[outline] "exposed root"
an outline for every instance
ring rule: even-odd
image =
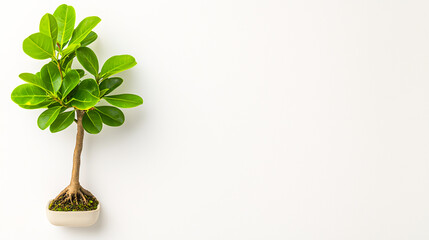
[[[81,199],[86,205],[87,201],[87,200],[85,196],[82,191],[83,188],[80,186],[71,186],[71,185],[67,187],[54,199],[54,201],[57,200],[61,202],[61,203],[65,203],[69,202],[72,204],[78,204]]]
[[[80,190],[82,190],[80,191],[87,195],[91,197],[94,197],[95,199],[95,197],[91,192],[87,190],[82,187],[81,188]]]
[[[86,209],[91,210],[98,205],[98,202],[94,195],[79,185],[70,185],[64,189],[52,202],[49,209],[53,210],[56,208],[67,211],[73,211],[77,210]]]

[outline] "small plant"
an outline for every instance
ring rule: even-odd
[[[30,73],[23,73],[18,76],[27,83],[20,85],[13,90],[11,97],[14,102],[24,109],[47,109],[40,114],[37,120],[38,127],[43,130],[49,127],[52,133],[60,132],[75,122],[77,126],[76,144],[74,149],[72,174],[70,183],[51,203],[48,209],[60,211],[82,211],[95,209],[98,204],[97,199],[87,190],[80,185],[79,175],[84,133],[97,134],[102,130],[103,124],[116,127],[124,124],[124,113],[118,108],[131,108],[143,104],[142,98],[133,94],[125,94],[111,95],[112,91],[122,84],[123,79],[111,76],[137,65],[135,59],[129,55],[119,55],[111,57],[105,62],[100,71],[97,57],[93,51],[87,46],[97,39],[97,34],[91,30],[102,20],[95,16],[85,18],[75,28],[75,11],[73,7],[63,4],[58,7],[53,14],[46,13],[40,21],[39,32],[33,34],[24,40],[23,49],[26,54],[35,59],[42,60],[49,59],[48,63],[43,66],[40,71],[34,74]],[[85,70],[93,76],[88,77],[83,69],[73,69],[72,64],[75,57]],[[98,105],[101,99],[114,106],[106,105],[102,106]]]

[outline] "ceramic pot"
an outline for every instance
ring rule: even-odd
[[[99,203],[97,209],[89,211],[55,211],[49,210],[49,206],[52,200],[47,203],[46,211],[47,217],[50,223],[57,226],[76,227],[87,227],[91,226],[97,222],[99,215],[100,209],[100,205]]]

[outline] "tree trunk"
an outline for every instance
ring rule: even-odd
[[[87,190],[80,186],[79,177],[81,158],[81,154],[83,146],[84,130],[82,123],[83,115],[84,117],[85,112],[81,110],[76,110],[77,120],[76,119],[77,124],[77,128],[76,143],[74,151],[73,160],[72,176],[71,177],[70,185],[65,188],[52,202],[59,202],[60,204],[69,203],[73,205],[78,204],[81,200],[85,205],[88,202],[87,197],[91,197],[95,201],[97,201],[93,194]]]
[[[77,128],[76,143],[74,151],[73,160],[72,176],[71,177],[70,187],[75,188],[79,188],[80,186],[79,179],[79,175],[81,159],[81,154],[83,146],[84,131],[82,123],[83,115],[84,117],[85,112],[81,110],[76,110],[77,116]]]

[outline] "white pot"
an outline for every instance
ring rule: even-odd
[[[91,226],[97,222],[99,215],[100,209],[100,205],[99,203],[96,210],[86,211],[55,211],[49,210],[49,206],[52,200],[48,202],[46,210],[47,217],[50,223],[57,226],[76,227],[87,227]]]

